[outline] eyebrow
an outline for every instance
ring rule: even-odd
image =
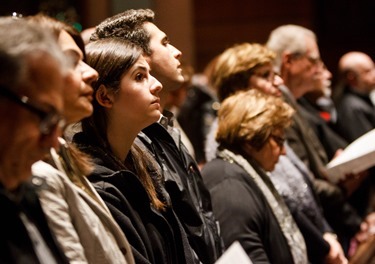
[[[72,49],[69,49],[62,51],[66,54],[78,59],[82,59],[83,57],[83,53],[76,51],[78,50]]]
[[[151,69],[148,67],[141,65],[136,65],[136,67],[134,69],[131,73],[132,75],[136,72],[140,70],[147,72],[147,71],[150,72],[151,72]]]
[[[170,41],[168,36],[165,34],[161,41],[163,42],[166,41]]]
[[[137,69],[142,69],[140,70],[148,71],[146,70],[150,71],[150,68],[145,66],[140,66],[142,65],[138,66],[137,65]]]

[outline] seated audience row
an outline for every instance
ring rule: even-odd
[[[308,172],[290,148],[285,143],[286,153],[283,146],[282,154],[287,156],[281,156],[270,178],[277,189],[284,198],[291,212],[305,239],[309,261],[313,263],[321,263],[323,260],[340,258],[343,256],[339,243],[331,239],[330,232],[333,232],[322,214],[319,203],[315,198],[315,193],[308,176]],[[281,77],[274,73],[272,65],[275,55],[272,51],[259,44],[253,44],[245,43],[240,45],[236,45],[224,51],[217,60],[216,65],[212,73],[212,82],[216,85],[218,96],[222,100],[227,98],[237,92],[243,90],[256,89],[270,95],[268,97],[280,97],[281,93],[277,86],[283,84]],[[214,139],[217,127],[217,120],[206,142],[208,150],[218,145]],[[285,137],[278,137],[279,144],[283,145]],[[208,152],[208,160],[215,156],[214,150],[212,153]],[[295,195],[299,193],[298,208],[296,205],[296,200]],[[229,245],[232,241],[226,241],[225,232],[221,231],[225,240]],[[213,196],[214,210],[216,205],[215,201],[215,196]],[[221,215],[219,212],[218,217],[220,222]],[[252,101],[253,104],[257,105],[257,101]],[[266,255],[270,258],[269,251]],[[242,55],[247,53],[247,57]],[[294,187],[293,191],[289,190]],[[250,122],[249,126],[253,126]],[[248,253],[252,254],[250,250]]]
[[[339,127],[344,125],[343,105],[337,112],[329,93],[331,75],[321,60],[315,34],[310,30],[294,25],[284,25],[272,31],[266,45],[245,43],[232,46],[216,57],[209,68],[209,82],[217,95],[211,94],[205,104],[220,100],[221,107],[208,109],[211,120],[205,150],[193,143],[199,164],[181,139],[182,131],[174,125],[174,115],[167,110],[171,104],[171,98],[179,96],[189,81],[180,60],[183,53],[169,43],[168,36],[154,24],[154,11],[147,9],[126,11],[106,19],[94,28],[86,47],[80,34],[70,25],[41,14],[22,18],[0,17],[0,31],[5,37],[0,40],[1,65],[0,70],[0,110],[5,120],[0,130],[1,158],[0,164],[1,200],[6,215],[2,218],[1,263],[214,263],[233,242],[238,241],[253,263],[346,263],[360,245],[371,237],[374,216],[369,197],[356,203],[351,199],[370,183],[371,170],[349,176],[337,185],[329,181],[324,170],[328,160],[335,157],[352,140],[340,133]],[[350,87],[346,89],[369,104],[369,94],[375,83],[373,62],[361,53],[349,53],[339,62]],[[180,111],[182,127],[201,119],[188,120]],[[365,66],[366,77],[355,71]],[[362,109],[353,97],[348,101]],[[201,131],[209,129],[207,122]]]
[[[32,161],[44,158],[33,166],[33,182],[42,186],[37,191],[50,228],[65,256],[70,262],[108,263],[213,263],[222,253],[222,244],[213,213],[200,208],[204,206],[210,211],[210,199],[197,169],[194,175],[195,179],[173,177],[168,185],[166,176],[161,174],[166,168],[156,162],[154,155],[142,153],[143,148],[132,142],[142,129],[161,119],[162,102],[159,93],[162,88],[161,83],[150,75],[150,66],[142,55],[147,55],[142,48],[124,38],[109,37],[89,44],[87,59],[100,73],[84,63],[85,53],[80,36],[69,26],[44,16],[37,16],[18,21],[8,18],[10,24],[16,23],[40,27],[51,35],[51,42],[58,43],[65,54],[67,67],[64,79],[55,87],[60,97],[55,99],[58,109],[48,114],[28,103],[28,99],[9,92],[2,92],[9,98],[42,118],[41,136],[45,135],[52,149],[49,157],[35,156]],[[183,79],[179,65],[180,52],[168,43],[167,36],[153,24],[153,12],[149,10],[131,10],[119,17],[132,20],[141,17],[140,27],[147,19],[146,28],[157,34],[152,41],[143,33],[139,34],[147,45],[157,50],[157,56],[167,55],[166,61],[170,66],[160,72],[166,83],[182,83]],[[62,120],[63,102],[65,127],[93,114],[82,123],[83,133],[90,133],[79,147],[87,152],[86,142],[94,139],[91,146],[93,161],[86,160],[88,156],[60,137]],[[34,250],[30,249],[42,262],[41,249]],[[183,215],[178,215],[174,210],[180,202]],[[103,163],[99,166],[100,153],[105,153]],[[186,169],[196,166],[192,158]],[[61,263],[56,246],[56,262]],[[51,255],[45,263],[54,263]],[[44,102],[46,109],[55,109]],[[29,230],[29,236],[34,240],[34,234]],[[7,45],[6,52],[13,52]],[[176,150],[179,156],[181,145]],[[81,135],[76,135],[78,143]],[[46,50],[50,43],[45,42]],[[12,42],[18,42],[15,36]],[[169,195],[166,186],[170,186]]]

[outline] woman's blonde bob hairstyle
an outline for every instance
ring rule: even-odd
[[[290,125],[292,116],[294,113],[294,109],[284,102],[282,98],[267,94],[255,89],[245,91],[240,91],[224,100],[218,112],[218,128],[216,138],[221,148],[225,148],[236,152],[240,152],[246,143],[258,150],[264,146],[274,129],[284,129]]]
[[[215,63],[210,79],[212,86],[216,89],[218,98],[221,101],[240,90],[247,90],[250,76],[253,74],[255,69],[268,63],[272,64],[275,57],[274,52],[261,44],[253,43],[243,43],[241,44],[236,44],[229,48],[219,55]]]

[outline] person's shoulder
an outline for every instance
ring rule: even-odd
[[[339,102],[338,101],[338,105],[346,105],[352,103],[362,102],[363,100],[362,96],[360,95],[352,89],[347,88],[343,94],[342,95]]]
[[[148,197],[144,187],[137,175],[130,171],[126,170],[122,170],[120,171],[112,171],[112,174],[93,174],[88,177],[88,179],[93,185],[98,192],[102,193],[106,193],[114,195],[118,195],[130,198],[138,197],[140,199],[148,199]]]
[[[223,169],[226,170],[235,170],[240,168],[236,163],[232,161],[228,161],[220,158],[216,158],[208,162],[203,166],[202,171],[202,172],[215,171],[217,170],[220,171],[224,172]]]
[[[243,175],[247,173],[240,167],[240,166],[233,162],[230,162],[219,158],[215,158],[209,162],[204,165],[201,172],[203,178],[206,184],[211,185],[216,185],[225,181],[232,180],[241,180]]]
[[[343,115],[345,113],[353,113],[357,111],[362,111],[363,109],[367,109],[368,107],[367,103],[365,103],[364,99],[357,95],[352,93],[350,93],[343,95],[340,102],[337,106],[337,110],[339,115]]]
[[[42,161],[38,161],[32,166],[33,175],[31,179],[31,183],[34,187],[41,199],[43,199],[47,201],[53,199],[51,200],[59,199],[62,197],[68,201],[71,199],[76,200],[80,189],[80,188],[72,182],[72,180],[67,176],[65,172],[60,171],[48,163]]]
[[[31,181],[34,185],[40,185],[42,188],[44,184],[50,187],[54,186],[54,188],[62,187],[65,183],[67,179],[67,176],[62,172],[57,169],[50,164],[44,161],[38,161],[32,165],[32,179]],[[38,184],[38,182],[42,183]]]
[[[125,170],[121,170],[115,171],[107,167],[95,164],[95,168],[91,175],[87,179],[97,187],[101,186],[101,188],[104,188],[119,184],[120,183],[127,183],[131,182],[136,181],[137,176],[133,173],[131,171]]]
[[[58,170],[50,164],[44,161],[40,160],[39,160],[32,165],[32,174],[38,176],[42,177],[46,175],[46,174],[57,173],[58,173]]]

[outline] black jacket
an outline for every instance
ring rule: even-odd
[[[143,130],[146,136],[140,134],[139,138],[153,154],[163,169],[166,190],[169,194],[172,202],[173,207],[187,234],[190,244],[198,256],[202,263],[214,263],[219,256],[223,253],[223,243],[218,231],[218,225],[212,211],[211,198],[206,186],[204,185],[202,177],[195,161],[189,154],[186,148],[180,140],[176,131],[171,127],[169,132],[165,127],[158,123],[154,123]]]
[[[319,139],[326,153],[329,160],[333,158],[336,153],[337,149],[343,149],[349,144],[337,133],[332,129],[329,123],[324,120],[320,117],[318,109],[313,106],[308,100],[302,97],[298,101],[298,105],[302,107],[298,108],[302,115],[310,125],[313,130]]]
[[[296,102],[286,87],[281,86],[285,101],[293,107],[296,111],[292,118],[292,125],[286,129],[286,135],[288,143],[298,157],[304,162],[314,175],[313,182],[314,188],[321,202],[324,212],[325,217],[330,225],[338,235],[345,251],[347,246],[346,244],[359,229],[361,222],[361,218],[352,206],[348,203],[347,198],[341,189],[337,186],[326,180],[324,173],[325,166],[328,162],[328,157],[319,139],[301,112],[301,108]]]
[[[2,212],[0,219],[0,263],[40,263],[35,252],[31,239],[27,230],[19,215],[20,212],[24,213],[28,218],[36,227],[49,248],[57,263],[69,263],[62,251],[58,247],[54,237],[49,228],[44,214],[41,207],[33,185],[26,183],[22,185],[22,187],[20,200],[17,202],[10,198],[5,189],[0,185],[0,205]]]
[[[177,117],[179,124],[190,140],[194,148],[197,163],[205,163],[205,157],[204,148],[206,137],[214,120],[215,120],[217,111],[214,107],[215,103],[218,101],[212,93],[207,87],[197,85],[193,85],[188,91],[186,99],[181,107]]]
[[[93,184],[100,195],[107,205],[114,218],[125,234],[132,248],[136,263],[158,263],[163,264],[188,263],[192,263],[192,252],[187,240],[186,235],[176,216],[171,208],[167,208],[165,212],[160,212],[153,208],[151,204],[148,196],[143,186],[136,175],[129,171],[125,170],[116,171],[111,168],[111,164],[110,157],[101,148],[96,146],[85,137],[83,133],[79,133],[74,136],[75,142],[81,150],[89,154],[94,158],[95,166],[94,172],[90,175],[89,179]]]
[[[349,87],[345,87],[344,92],[337,104],[337,111],[338,115],[337,126],[337,132],[339,133],[350,143],[367,132],[375,128],[375,108],[373,104],[370,99],[369,95],[363,95],[356,92]]]
[[[209,162],[203,167],[202,172],[203,178],[211,194],[214,213],[217,217],[219,221],[223,239],[227,247],[231,245],[234,241],[239,241],[253,263],[270,263],[277,264],[294,263],[289,246],[287,242],[276,218],[264,195],[252,178],[243,168],[236,164],[218,158]]]

